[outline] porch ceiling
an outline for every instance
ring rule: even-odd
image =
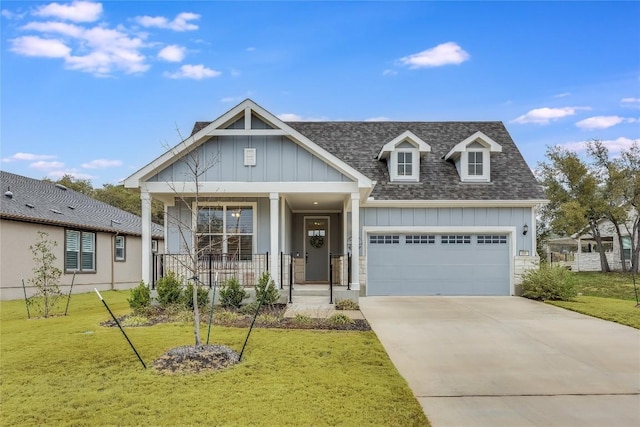
[[[343,208],[343,202],[348,196],[344,194],[311,193],[294,193],[292,194],[284,194],[284,195],[290,207],[294,211],[341,211]]]

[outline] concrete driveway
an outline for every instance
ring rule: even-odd
[[[640,427],[640,330],[578,314],[541,303],[517,297],[368,297],[359,299],[361,310],[387,351],[396,367],[407,381],[434,427],[501,426],[575,426]]]

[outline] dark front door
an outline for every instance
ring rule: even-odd
[[[328,282],[329,266],[328,268],[329,254],[329,217],[305,217],[305,281],[310,282]]]

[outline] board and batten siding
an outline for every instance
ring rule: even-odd
[[[214,136],[198,148],[198,155],[201,160],[201,167],[205,169],[209,167],[200,178],[200,182],[351,182],[352,180],[325,162],[298,145],[285,136]],[[147,180],[150,182],[168,182],[193,181],[193,175],[184,162],[178,160]],[[256,148],[256,166],[244,166],[244,148]]]
[[[184,231],[189,234],[183,238],[180,233],[179,224],[190,228],[192,223],[192,210],[181,201],[176,201],[176,205],[167,207],[167,225],[166,234],[167,238],[166,247],[167,253],[176,254],[184,253],[191,249],[193,241],[193,236],[190,230]],[[217,202],[227,204],[232,204],[235,202],[256,203],[256,212],[255,212],[257,228],[254,233],[256,253],[267,253],[270,249],[270,207],[268,198],[203,198],[202,201],[215,204]],[[187,248],[185,246],[185,239]]]
[[[362,227],[370,227],[374,226],[383,227],[506,227],[511,226],[516,228],[515,239],[514,243],[517,250],[528,250],[532,255],[536,252],[533,246],[532,208],[527,207],[499,208],[464,207],[456,208],[365,208],[361,209],[360,222]],[[529,227],[529,231],[525,237],[521,231],[526,223]]]

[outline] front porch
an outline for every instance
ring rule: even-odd
[[[240,257],[236,254],[205,254],[200,256],[195,263],[190,254],[153,254],[151,289],[155,291],[157,282],[168,274],[173,273],[186,283],[191,280],[196,280],[203,286],[213,289],[214,285],[219,287],[234,277],[255,299],[252,291],[260,276],[266,272],[273,278],[277,275],[281,280],[275,285],[280,289],[281,300],[290,303],[300,303],[313,298],[332,304],[337,300],[346,298],[358,300],[358,290],[351,290],[351,254],[336,254],[330,253],[326,267],[329,273],[327,283],[310,283],[304,280],[305,259],[293,253],[280,252],[275,260],[268,252]],[[273,270],[274,266],[278,268],[277,272]]]

